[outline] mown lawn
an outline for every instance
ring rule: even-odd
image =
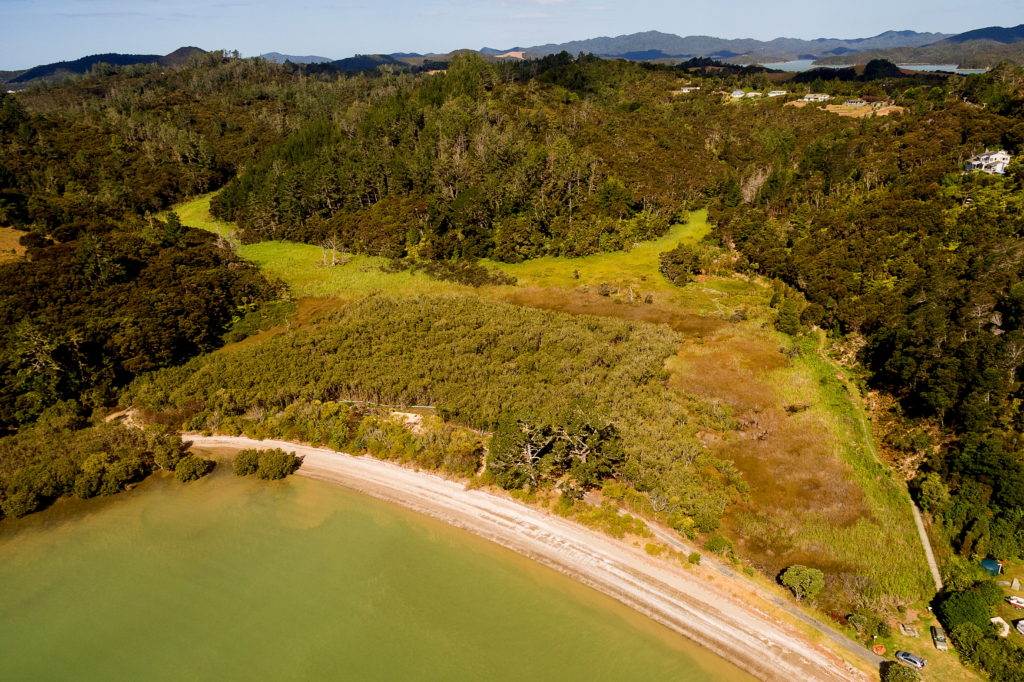
[[[1019,621],[1024,620],[1024,609],[1017,609],[1004,600],[997,607],[997,614],[1006,620],[1011,626],[1010,640],[1020,646],[1024,647],[1024,637],[1013,627]],[[1004,571],[996,580],[1011,583],[1015,577],[1024,585],[1024,561],[1004,562]],[[1007,586],[1003,586],[1004,596],[1016,596],[1024,598],[1024,589],[1014,592]]]
[[[902,635],[897,626],[891,636],[879,640],[887,649],[885,656],[890,660],[895,660],[894,655],[896,650],[904,650],[920,656],[927,661],[926,666],[922,673],[922,678],[931,682],[959,682],[963,680],[978,680],[982,678],[964,666],[952,646],[947,651],[940,651],[935,648],[930,632],[930,626],[939,624],[933,613],[925,608],[909,612],[902,622],[915,626],[919,636],[915,638]]]

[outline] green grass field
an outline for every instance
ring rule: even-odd
[[[331,297],[351,299],[377,292],[421,294],[432,294],[471,291],[471,287],[435,280],[421,273],[402,272],[396,273],[383,272],[381,268],[386,262],[386,258],[345,254],[337,254],[344,265],[324,265],[324,251],[318,246],[296,242],[274,241],[240,245],[233,237],[236,225],[214,219],[209,212],[211,193],[173,207],[183,224],[213,232],[224,237],[233,243],[239,256],[256,264],[264,271],[287,284],[295,298],[312,297],[316,298]]]
[[[630,250],[598,254],[579,258],[545,257],[514,264],[484,261],[487,266],[497,268],[516,278],[521,286],[553,287],[564,288],[595,287],[604,284],[622,287],[632,287],[645,291],[675,292],[679,290],[658,273],[658,255],[673,248],[682,242],[694,245],[710,232],[706,210],[692,212],[687,223],[673,225],[665,235],[658,239],[634,245]]]

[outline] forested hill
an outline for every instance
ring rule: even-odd
[[[263,142],[275,136],[273,121],[255,119],[243,125],[224,125],[245,110],[250,116],[262,108],[227,99],[199,102],[201,90],[211,96],[216,90],[216,62],[177,68],[149,67],[148,76],[109,75],[41,90],[28,97],[4,95],[0,99],[0,225],[11,224],[27,232],[20,238],[28,257],[0,264],[0,434],[17,430],[61,402],[72,401],[83,415],[116,399],[118,388],[142,371],[177,363],[222,344],[222,334],[245,307],[277,295],[278,288],[207,233],[189,229],[174,219],[158,220],[153,215],[177,199],[220,186]],[[192,103],[185,106],[176,103],[184,79],[191,80]]]
[[[1024,23],[1014,27],[990,27],[972,30],[951,36],[939,42],[942,43],[962,43],[975,40],[988,40],[1003,43],[1011,43],[1024,41]]]
[[[165,66],[173,66],[185,63],[189,58],[206,52],[197,47],[182,47],[166,55],[144,55],[111,53],[92,55],[69,61],[64,61],[36,66],[22,71],[10,72],[5,80],[0,73],[0,83],[6,83],[9,89],[23,88],[35,83],[59,81],[71,76],[84,74],[100,65],[107,65],[108,67],[144,64],[159,64]]]
[[[883,59],[906,64],[955,64],[963,68],[986,68],[1002,62],[1006,62],[1019,65],[1024,64],[1024,24],[1013,27],[991,27],[969,31],[921,46],[896,46],[866,50],[857,54],[825,57],[816,63],[833,64],[866,63],[872,59]]]

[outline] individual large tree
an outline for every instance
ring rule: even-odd
[[[784,570],[780,576],[780,582],[792,591],[798,600],[813,600],[824,587],[824,575],[821,570],[797,564],[791,566]]]

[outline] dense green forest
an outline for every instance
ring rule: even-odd
[[[987,147],[1024,152],[1024,72],[1008,65],[971,77],[901,77],[883,66],[850,80],[787,82],[755,69],[724,71],[712,65],[669,67],[560,55],[518,64],[491,64],[467,54],[454,57],[445,74],[419,75],[387,69],[352,75],[210,53],[177,67],[130,66],[0,98],[0,224],[21,229],[27,254],[0,266],[0,510],[18,516],[64,495],[113,492],[160,465],[152,443],[97,422],[102,411],[125,397],[171,425],[233,433],[287,433],[288,421],[334,425],[313,440],[372,449],[395,446],[401,435],[382,415],[360,412],[342,401],[437,405],[445,419],[494,432],[488,463],[497,483],[513,487],[554,483],[574,491],[616,476],[677,513],[677,528],[709,530],[746,487],[729,462],[711,456],[695,434],[702,420],[729,419],[717,406],[666,392],[662,365],[679,340],[659,327],[534,311],[462,298],[369,298],[302,330],[227,355],[206,353],[247,333],[246,314],[286,292],[232,252],[231,241],[192,229],[162,211],[183,198],[215,190],[213,213],[238,222],[241,241],[285,239],[395,259],[391,267],[476,283],[511,283],[472,263],[477,257],[512,263],[543,256],[577,256],[623,249],[659,235],[688,210],[707,206],[715,228],[709,244],[666,251],[661,272],[680,286],[700,275],[708,253],[727,252],[741,273],[776,280],[780,330],[791,335],[820,326],[864,369],[864,382],[896,400],[886,451],[913,464],[912,492],[959,557],[1019,557],[1024,551],[1024,384],[1024,166],[1017,160],[1005,177],[961,173],[964,160]],[[891,117],[847,118],[781,98],[732,102],[722,95],[735,87],[885,97],[904,109]],[[476,470],[486,450],[465,431],[448,431],[435,442],[409,440],[403,445],[412,460],[460,474]],[[50,468],[41,442],[68,443]],[[321,420],[307,415],[316,401],[334,411]],[[701,84],[696,93],[680,95],[683,84]],[[206,465],[190,461],[182,478]]]

